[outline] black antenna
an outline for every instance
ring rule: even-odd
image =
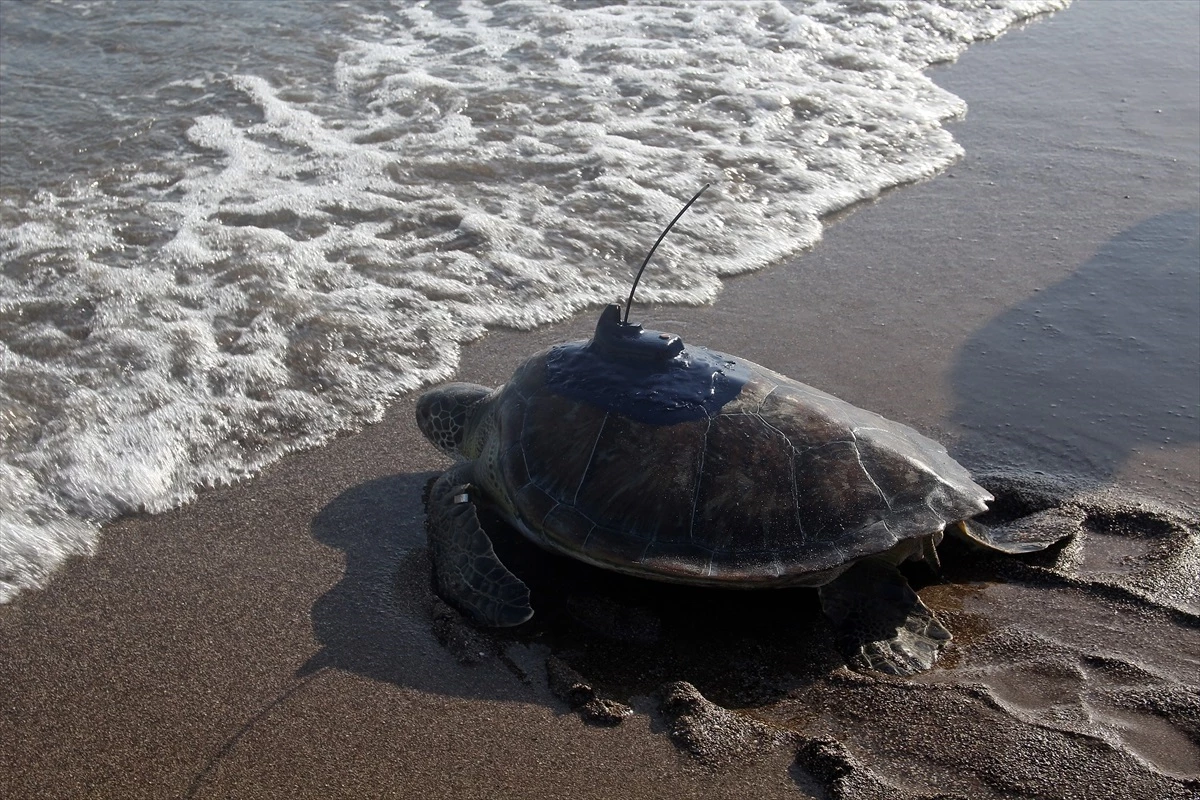
[[[627,301],[624,317],[622,323],[627,323],[635,292],[639,281],[650,259],[661,242],[674,225],[687,210],[710,185],[706,183],[683,207],[659,236],[643,262],[636,276]]]

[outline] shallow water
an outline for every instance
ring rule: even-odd
[[[0,122],[0,400],[0,601],[40,581],[67,555],[92,551],[98,525],[124,513],[170,509],[203,487],[246,476],[283,455],[378,417],[387,398],[452,374],[462,345],[492,326],[531,327],[622,296],[632,269],[663,221],[705,180],[715,187],[661,249],[640,297],[694,303],[714,300],[724,277],[776,263],[818,241],[823,215],[943,169],[962,153],[941,124],[966,108],[921,72],[1023,18],[1064,5],[1056,0],[974,6],[734,3],[697,6],[300,3],[282,9],[241,2],[136,4],[97,1],[55,4],[4,3],[0,53],[4,114]]]

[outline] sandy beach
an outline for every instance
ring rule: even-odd
[[[969,118],[951,127],[967,156],[945,174],[841,214],[815,249],[790,263],[730,281],[714,307],[634,307],[633,320],[763,364],[938,438],[998,496],[998,523],[1033,517],[1076,533],[1072,544],[1041,556],[1006,561],[947,547],[944,582],[929,581],[919,592],[956,635],[947,657],[928,675],[905,680],[855,674],[844,667],[811,591],[793,590],[758,596],[632,588],[517,547],[513,559],[547,575],[540,591],[563,600],[526,629],[500,635],[475,632],[442,613],[431,591],[421,492],[448,463],[416,431],[413,396],[398,397],[381,423],[280,462],[249,482],[213,490],[176,512],[126,518],[106,528],[96,556],[70,562],[47,585],[0,609],[0,794],[7,798],[357,798],[890,797],[1183,798],[1200,796],[1200,589],[1200,425],[1197,414],[1200,199],[1200,8],[1192,3],[1084,3],[972,48],[957,63],[934,69],[935,81],[969,102]],[[596,312],[531,332],[494,331],[465,351],[458,379],[496,386],[536,349],[592,335]],[[633,711],[616,726],[588,721],[563,698],[562,675]],[[606,630],[616,611],[639,624]],[[632,219],[650,241],[656,224]]]

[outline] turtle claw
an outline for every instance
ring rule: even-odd
[[[495,553],[491,541],[479,523],[475,505],[471,500],[471,464],[460,464],[445,473],[434,482],[429,498],[427,528],[437,593],[478,624],[493,627],[513,627],[526,621],[533,616],[528,587],[503,564]]]
[[[894,566],[882,561],[870,559],[856,564],[832,582],[819,589],[823,609],[835,627],[842,650],[853,667],[904,676],[920,673],[933,667],[952,635],[923,603]]]

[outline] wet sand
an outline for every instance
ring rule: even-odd
[[[1196,5],[1083,4],[973,49],[935,78],[971,104],[970,119],[954,128],[968,155],[946,174],[842,215],[816,249],[790,264],[730,282],[714,308],[636,308],[633,318],[772,367],[942,439],[1000,498],[992,523],[1054,526],[1075,532],[1074,542],[1044,555],[1004,560],[944,547],[945,581],[917,576],[921,595],[956,635],[943,663],[927,675],[903,681],[846,670],[811,592],[718,593],[654,588],[592,573],[513,543],[505,553],[531,577],[540,611],[529,628],[500,635],[477,633],[441,611],[430,592],[421,491],[447,462],[421,439],[412,421],[413,397],[398,398],[381,424],[281,462],[253,481],[209,492],[183,510],[110,525],[95,558],[71,562],[46,587],[0,609],[0,766],[5,797],[971,797],[1194,797],[1200,794],[1200,599],[1197,595],[1200,428],[1196,420],[1197,232],[1200,174]],[[459,379],[495,385],[534,349],[591,334],[593,314],[531,333],[495,332],[465,352]],[[588,710],[587,699],[632,711],[615,726]]]

